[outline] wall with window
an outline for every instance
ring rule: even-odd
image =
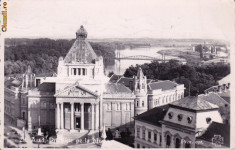
[[[52,96],[43,97],[39,96],[28,97],[28,130],[29,132],[36,131],[39,126],[39,124],[42,126],[46,125],[47,126],[54,127],[55,125],[55,106],[56,108],[55,98]]]
[[[223,120],[218,110],[209,110],[211,111],[207,111],[197,112],[196,116],[197,120],[196,124],[197,128],[207,128],[210,124],[211,123],[214,121],[214,122],[223,123]]]
[[[161,147],[162,143],[161,131],[161,127],[156,126],[146,123],[136,120],[135,123],[135,148],[157,148]]]
[[[150,91],[147,93],[149,94],[148,97],[148,104],[149,109],[151,109],[155,107],[167,104],[180,99],[184,97],[184,87],[177,90],[177,88],[170,90],[162,91],[161,89]]]
[[[196,136],[194,131],[186,130],[187,129],[182,129],[182,127],[172,126],[163,124],[162,127],[162,148],[195,148],[195,144]]]
[[[196,113],[194,112],[184,110],[170,107],[167,112],[164,118],[164,121],[167,121],[177,124],[190,127],[192,128],[196,128]]]
[[[106,127],[112,128],[117,127],[118,127],[125,124],[126,125],[132,125],[129,123],[133,123],[134,109],[134,101],[126,100],[104,100],[103,103],[103,110],[104,120]]]

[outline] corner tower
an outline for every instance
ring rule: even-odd
[[[33,73],[31,68],[30,65],[28,65],[26,71],[23,75],[22,84],[22,88],[25,88],[26,91],[31,88],[35,87],[35,74]]]
[[[144,75],[141,68],[139,67],[138,69],[137,76],[134,76],[134,92],[136,96],[135,103],[135,116],[140,114],[146,111],[147,111],[148,106],[146,105],[148,104],[147,99],[147,80],[145,75],[144,77]]]

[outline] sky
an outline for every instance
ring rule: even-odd
[[[75,38],[75,33],[82,24],[88,32],[88,38],[96,38],[100,39],[105,38],[180,38],[225,39],[227,40],[231,38],[234,25],[234,2],[231,0],[151,0],[69,0],[42,0],[38,1],[32,0],[8,0],[7,6],[8,8],[8,29],[4,36],[14,38],[20,38]]]

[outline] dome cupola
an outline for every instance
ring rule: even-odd
[[[87,34],[89,34],[87,32],[83,26],[82,24],[80,27],[80,28],[76,33],[76,38],[79,39],[83,39],[87,38]]]

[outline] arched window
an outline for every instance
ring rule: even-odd
[[[166,147],[169,148],[171,144],[171,137],[172,136],[168,135],[166,137]]]
[[[192,116],[188,117],[187,118],[188,123],[191,123],[193,118]]]
[[[173,116],[173,112],[169,112],[168,115],[168,116],[170,120]]]
[[[185,148],[191,148],[191,145],[189,141],[188,140],[185,144]]]
[[[178,121],[181,121],[183,117],[183,114],[180,114],[176,117],[178,117]]]
[[[175,148],[180,148],[181,142],[182,141],[178,138],[176,138],[175,141]]]

